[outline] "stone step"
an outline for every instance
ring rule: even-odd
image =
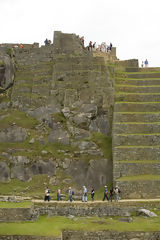
[[[159,133],[160,131],[160,122],[153,122],[149,123],[139,122],[115,122],[113,128],[113,133],[116,134],[142,134]]]
[[[160,175],[160,161],[154,161],[150,162],[144,161],[129,161],[131,162],[125,161],[117,161],[114,165],[114,175],[116,179],[122,177],[132,176],[133,174],[136,175],[149,175],[147,174],[156,175]]]
[[[156,122],[160,121],[160,112],[115,112],[114,115],[114,121],[117,122]]]
[[[142,146],[149,145],[149,146],[160,145],[160,133],[158,133],[156,134],[114,134],[113,138],[113,142],[114,146],[119,146],[128,145],[126,146],[134,145],[138,145]],[[160,132],[160,130],[158,131]]]
[[[129,112],[129,111],[136,112],[160,112],[160,102],[144,102],[146,103],[140,102],[116,102],[114,107],[114,111],[117,112],[126,112],[124,111]]]
[[[148,179],[146,181],[146,175],[143,180],[143,176],[139,178],[137,177],[139,176],[133,176],[133,179],[135,180],[131,180],[129,181],[126,177],[126,181],[125,178],[121,178],[117,180],[116,180],[115,184],[119,186],[121,190],[120,196],[122,197],[120,198],[132,199],[149,198],[153,199],[154,198],[159,198],[160,196],[160,180],[157,176],[157,179],[156,176],[151,180],[152,175],[148,175]]]
[[[160,91],[160,85],[156,85],[155,87],[155,85],[141,86],[125,85],[116,84],[115,86],[115,90],[118,94],[118,92],[135,93],[159,93]]]
[[[160,78],[155,79],[151,78],[153,79],[137,79],[139,80],[135,79],[130,79],[120,78],[116,78],[115,80],[116,84],[120,84],[125,85],[141,86],[156,85],[160,85]]]
[[[160,93],[156,92],[158,93],[130,93],[120,92],[116,94],[115,95],[115,100],[117,101],[134,102],[160,102]]]
[[[138,79],[141,78],[139,79],[148,78],[160,78],[160,72],[144,72],[146,73],[143,72],[141,73],[127,73],[126,76],[128,78],[134,78]]]
[[[145,160],[148,161],[159,161],[160,159],[160,145],[150,146],[139,146],[135,145],[137,146],[124,146],[114,147],[113,154],[114,163],[117,161],[130,161],[128,160],[136,161],[140,160],[141,161]]]

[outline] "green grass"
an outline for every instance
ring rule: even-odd
[[[116,95],[122,95],[120,94],[125,95],[160,95],[160,93],[137,93],[136,91],[136,93],[122,92],[118,92],[114,95],[118,96]]]
[[[130,149],[128,148],[132,149],[130,148],[142,149],[145,148],[143,149],[148,148],[152,149],[155,148],[160,148],[160,145],[146,146],[141,146],[137,145],[139,146],[133,145],[129,145],[131,146],[118,146],[114,148],[121,149]]]
[[[138,86],[140,85],[136,86],[138,85],[129,85],[125,84],[127,85],[123,84],[116,84],[115,87],[122,87],[135,88],[145,88],[143,87],[147,88],[152,87],[157,87],[155,88],[160,87],[160,85],[144,85]]]
[[[22,202],[0,202],[0,208],[30,208],[32,206],[32,202],[30,201],[24,201]]]
[[[136,115],[137,114],[147,115],[150,114],[148,115],[153,114],[160,114],[160,112],[156,111],[158,112],[116,112],[116,114],[132,114]]]
[[[128,124],[126,125],[131,124],[141,124],[139,125],[143,124],[147,124],[145,125],[150,124],[155,125],[156,124],[160,124],[160,122],[115,122],[114,124],[120,125],[123,124]]]
[[[26,113],[25,113],[17,110],[11,109],[10,110],[6,112],[7,111],[1,111],[0,115],[2,116],[3,115],[7,115],[6,117],[1,120],[0,121],[0,129],[6,128],[8,127],[13,123],[14,123],[18,126],[20,126],[26,128],[33,128],[39,123],[36,119],[31,117],[31,116],[26,115]]]
[[[96,132],[95,131],[92,135],[90,140],[94,142],[99,146],[103,153],[106,158],[111,159],[112,157],[112,138],[101,133]]]
[[[50,185],[49,184],[49,177],[45,175],[36,175],[38,176],[34,176],[31,181],[27,182],[24,182],[17,179],[13,179],[9,182],[8,183],[4,183],[0,182],[0,195],[12,195],[29,196],[40,196],[43,200],[45,188],[47,185],[52,188],[54,188]]]
[[[66,217],[58,216],[53,217],[41,216],[36,222],[16,223],[0,223],[0,235],[24,235],[47,236],[60,236],[63,229],[68,230],[72,230],[95,231],[105,230],[118,231],[145,231],[143,232],[159,231],[160,217],[155,218],[133,217],[133,222],[129,223],[124,222],[120,222],[118,217],[111,218],[105,217],[102,218],[98,217],[77,217],[73,219],[70,219]]]
[[[125,102],[127,101],[124,102],[118,101],[114,104],[121,104],[121,103],[125,104],[123,103],[128,104],[160,104],[160,102]]]
[[[141,136],[159,136],[160,134],[160,133],[155,133],[151,134],[153,133],[149,134],[142,133],[140,134],[141,133],[132,134],[128,133],[130,134],[114,134],[117,136],[138,136],[136,135]]]
[[[152,161],[148,160],[118,160],[120,161],[116,161],[116,163],[122,163],[126,164],[124,163],[131,164],[133,163],[138,164],[160,164],[160,159],[159,161],[157,160],[150,160]]]
[[[138,175],[134,176],[130,176],[118,178],[117,181],[153,181],[155,180],[160,181],[160,175]]]

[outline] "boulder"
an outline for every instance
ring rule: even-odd
[[[11,165],[24,165],[29,163],[30,161],[30,159],[25,156],[12,156],[8,159],[11,161],[9,162],[13,164]]]
[[[100,115],[102,116],[98,116],[96,119],[92,120],[91,121],[89,128],[90,131],[93,132],[100,132],[106,135],[108,135],[110,132],[110,127],[109,120],[107,116],[108,115]]]
[[[51,176],[55,175],[56,171],[56,167],[54,162],[50,160],[46,162],[42,160],[41,160],[39,161],[38,161],[32,164],[30,169],[32,174],[35,175],[41,174],[45,174],[49,176]]]
[[[10,170],[8,166],[5,162],[0,162],[0,182],[8,182],[10,179]]]
[[[73,160],[70,165],[66,170],[63,170],[70,176],[72,176],[73,180],[80,186],[86,185],[86,186],[90,187],[94,186],[97,189],[104,185],[108,182],[111,182],[112,180],[112,167],[110,160],[104,159],[93,160],[95,159],[88,161],[83,161]]]
[[[138,209],[137,212],[138,215],[141,215],[149,217],[158,217],[156,216],[158,215],[153,212],[149,210],[141,208],[142,209]]]
[[[68,121],[67,123],[67,127],[72,136],[77,140],[81,140],[85,138],[88,138],[90,135],[89,131],[79,128],[72,126]]]
[[[1,75],[0,82],[0,86],[4,91],[13,85],[14,79],[15,69],[14,71],[14,66],[11,59],[8,55],[4,54],[3,57],[1,54],[0,57],[0,61],[3,60],[4,64],[4,73],[2,77]]]
[[[20,127],[14,126],[7,128],[2,130],[0,133],[0,142],[23,142],[25,141],[27,137],[27,133],[26,129]]]
[[[53,143],[57,142],[61,143],[65,145],[69,144],[70,140],[70,137],[67,131],[61,128],[57,128],[59,129],[55,129],[51,130],[51,132],[49,136],[48,141]]]
[[[19,164],[21,165],[17,165],[13,167],[12,166],[11,173],[11,178],[16,178],[22,181],[28,181],[30,178],[31,177],[29,168],[25,168],[23,164]]]

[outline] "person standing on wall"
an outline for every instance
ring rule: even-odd
[[[145,68],[149,67],[148,66],[148,60],[146,59],[144,63],[145,64]]]

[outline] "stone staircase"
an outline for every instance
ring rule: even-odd
[[[113,127],[113,176],[115,184],[121,188],[121,195],[125,198],[158,198],[160,195],[160,69],[153,70],[143,69],[137,72],[124,73],[122,77],[117,77],[115,81],[115,101]]]
[[[20,108],[23,110],[30,108],[37,108],[46,104],[50,95],[51,84],[53,68],[52,55],[52,47],[41,47],[43,48],[27,49],[18,49],[15,51],[15,55],[17,67],[16,74],[14,82],[14,86],[12,90],[12,98],[13,106]]]

